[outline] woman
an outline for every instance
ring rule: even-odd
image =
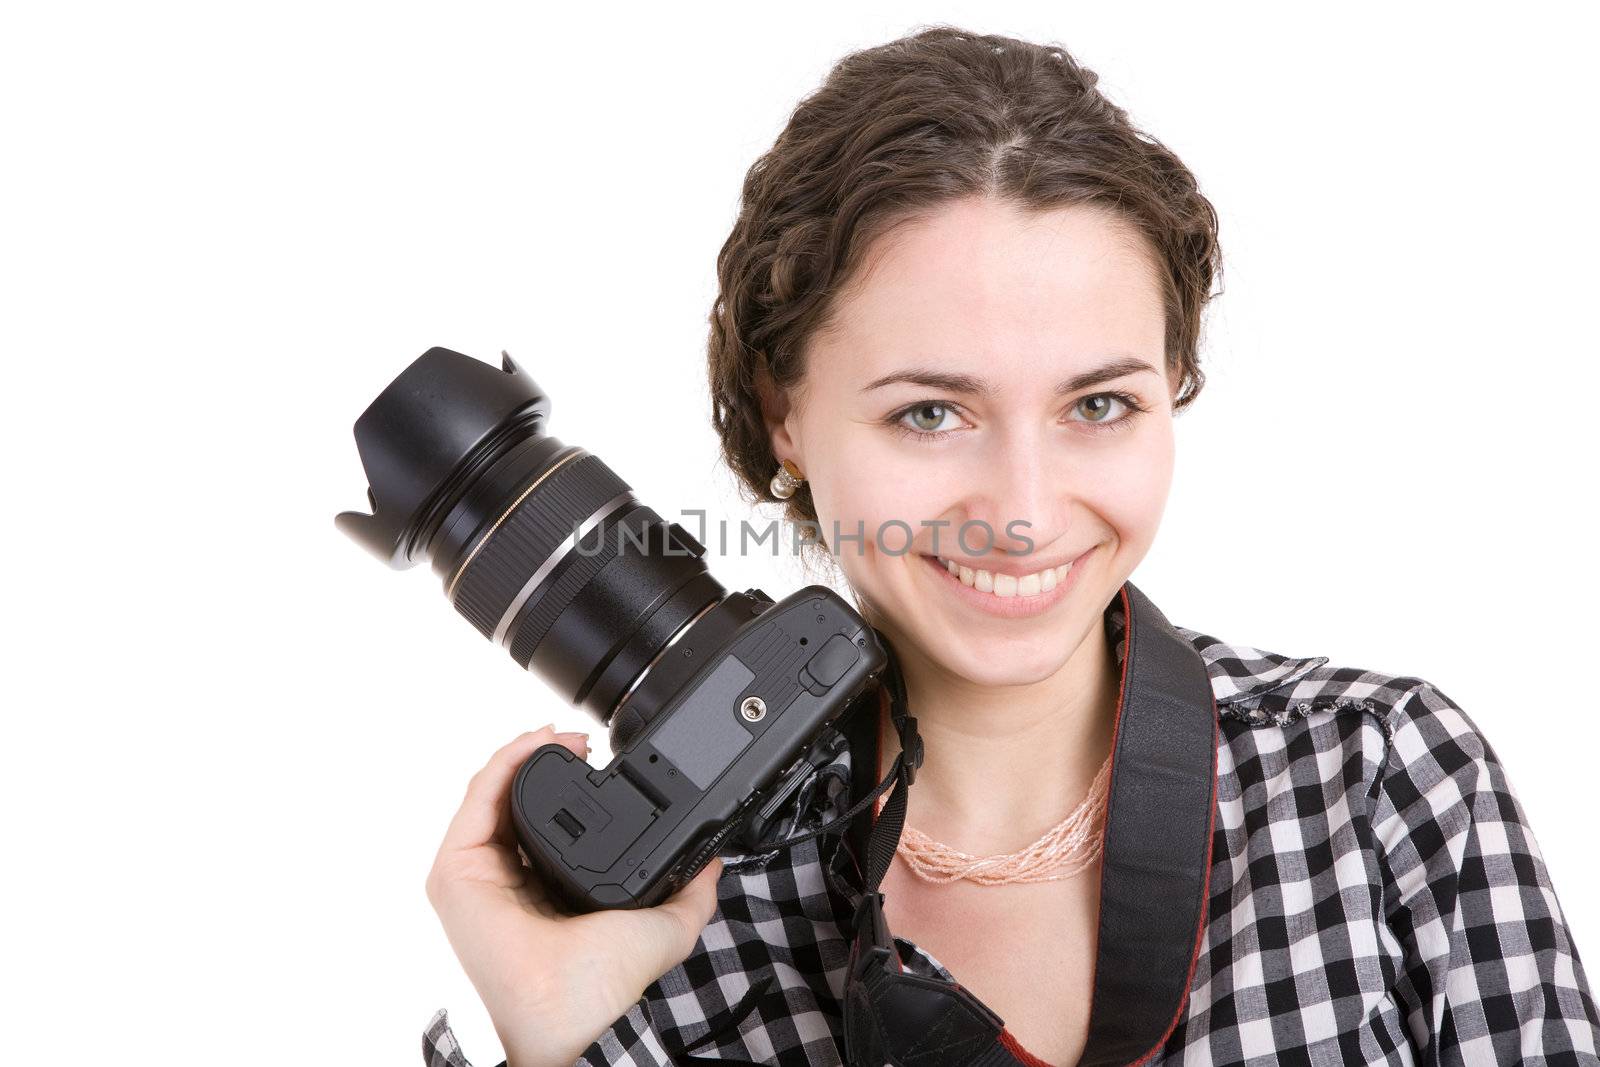
[[[904,800],[904,829],[881,884],[883,918],[898,940],[899,969],[977,998],[969,1017],[998,1029],[982,1047],[953,1041],[941,1014],[895,1056],[920,1063],[1599,1063],[1600,1019],[1537,846],[1495,753],[1465,713],[1430,682],[1267,652],[1168,624],[1128,580],[1155,538],[1173,469],[1173,416],[1198,396],[1200,318],[1220,269],[1215,214],[1183,164],[1095,90],[1096,78],[1060,49],[939,27],[844,58],[747,176],[739,219],[721,254],[709,352],[715,421],[727,461],[756,499],[779,500],[841,569],[862,613],[891,644],[923,754]],[[733,1061],[823,1066],[841,1063],[857,907],[871,896],[869,837],[884,799],[869,792],[910,735],[881,690],[852,715],[849,743],[799,794],[782,829],[799,843],[723,858],[658,910],[566,918],[549,909],[516,860],[502,817],[510,774],[549,730],[512,741],[476,778],[429,879],[430,896],[516,1067]],[[1137,777],[1133,747],[1181,743],[1129,725],[1159,674],[1128,649],[1183,645],[1204,688],[1201,777]],[[1198,839],[1194,898],[1127,856]],[[423,1040],[429,1063],[465,1064],[440,1011]],[[1113,980],[1149,983],[1147,995],[1112,998]],[[847,835],[808,833],[857,809]]]

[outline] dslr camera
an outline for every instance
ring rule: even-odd
[[[730,594],[708,571],[697,539],[635,498],[628,484],[597,456],[545,433],[551,401],[530,376],[505,354],[500,368],[437,346],[413,361],[353,424],[372,511],[338,514],[337,527],[397,570],[429,560],[454,608],[515,661],[608,728],[613,759],[598,770],[560,744],[545,744],[528,758],[515,776],[510,803],[515,833],[526,860],[553,897],[571,912],[654,906],[685,884],[730,842],[745,852],[761,851],[779,813],[814,770],[833,758],[845,742],[835,723],[886,667],[889,659],[879,635],[832,589],[812,584],[776,603],[758,588]]]

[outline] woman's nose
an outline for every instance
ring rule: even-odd
[[[1071,489],[1052,461],[1042,441],[1032,435],[1020,435],[1009,440],[1003,448],[997,450],[988,470],[980,473],[979,515],[992,528],[993,551],[1019,554],[1034,550],[1053,540],[1063,531]]]

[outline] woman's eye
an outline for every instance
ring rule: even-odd
[[[903,414],[900,421],[902,425],[911,430],[926,433],[944,432],[957,427],[960,419],[947,424],[946,417],[956,418],[954,409],[946,404],[929,402],[917,405],[906,410]]]
[[[1094,423],[1104,423],[1116,421],[1111,415],[1116,405],[1128,406],[1118,394],[1103,393],[1083,397],[1074,406],[1074,410],[1082,414],[1083,418],[1079,420]]]

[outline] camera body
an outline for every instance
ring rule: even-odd
[[[666,705],[601,769],[595,769],[560,744],[544,745],[521,766],[512,789],[512,816],[519,844],[545,887],[571,911],[654,906],[692,879],[738,831],[758,825],[763,802],[786,796],[830,750],[830,725],[885,667],[885,653],[875,633],[831,589],[811,585],[775,604],[755,590],[728,598],[746,619],[721,647],[703,647],[693,633],[665,651],[664,658],[680,669],[697,664]]]
[[[844,742],[832,724],[891,661],[881,638],[836,592],[811,585],[777,603],[757,589],[731,594],[707,571],[699,541],[634,497],[630,486],[597,456],[547,434],[550,397],[506,354],[499,368],[437,346],[416,359],[364,411],[353,427],[373,510],[337,515],[338,528],[396,570],[430,561],[451,604],[482,634],[566,700],[609,727],[613,760],[598,770],[557,744],[543,746],[517,771],[510,803],[514,830],[529,865],[558,903],[575,912],[653,906],[691,879],[736,834],[745,852],[755,851],[791,796]]]

